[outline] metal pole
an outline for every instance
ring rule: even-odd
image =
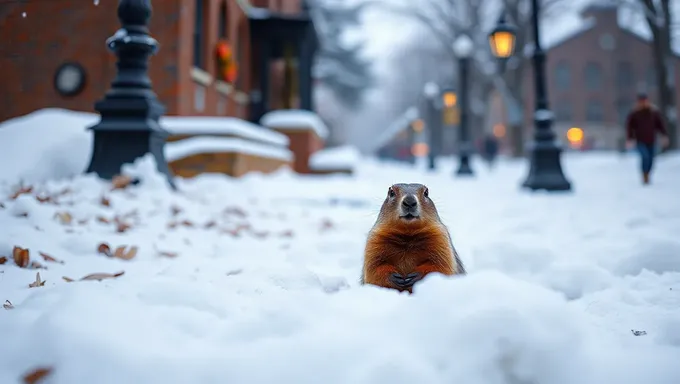
[[[521,186],[533,190],[560,191],[571,191],[571,184],[566,178],[563,172],[560,158],[562,149],[557,145],[552,127],[554,116],[549,108],[547,92],[545,81],[545,63],[546,55],[540,44],[539,17],[540,12],[538,0],[532,0],[532,26],[534,38],[534,46],[533,61],[535,81],[535,96],[536,102],[534,116],[535,131],[530,156],[530,167],[529,174]]]
[[[123,164],[131,163],[150,152],[155,159],[158,171],[166,176],[171,187],[175,188],[171,172],[164,156],[164,146],[168,133],[159,124],[160,116],[165,113],[165,107],[160,103],[152,89],[151,81],[148,75],[148,65],[149,57],[157,52],[158,42],[149,35],[148,24],[152,11],[150,0],[120,0],[117,11],[122,28],[107,40],[107,48],[114,52],[118,59],[116,64],[117,72],[110,89],[102,100],[95,103],[95,110],[101,114],[100,122],[89,128],[94,134],[93,153],[86,173],[95,173],[103,179],[111,179],[120,173]]]
[[[469,98],[469,84],[468,80],[469,74],[469,58],[463,57],[459,59],[459,88],[460,100],[459,104],[460,116],[459,143],[459,168],[455,174],[465,176],[472,176],[474,173],[470,165],[471,140],[470,139],[468,106]]]
[[[433,171],[436,167],[436,163],[437,149],[436,150],[437,132],[435,98],[433,97],[428,97],[426,100],[427,120],[427,124],[429,139],[428,164],[428,169]]]

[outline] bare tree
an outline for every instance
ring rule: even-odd
[[[372,4],[402,15],[408,15],[421,23],[439,45],[447,65],[451,70],[452,79],[456,79],[457,58],[452,48],[454,40],[462,34],[466,34],[472,39],[476,46],[474,59],[476,63],[471,74],[473,87],[471,105],[478,107],[472,109],[473,124],[481,124],[488,107],[488,98],[491,91],[498,86],[498,81],[503,82],[503,91],[506,97],[512,99],[513,104],[520,107],[516,113],[523,114],[525,70],[531,64],[524,57],[524,50],[534,38],[530,35],[531,15],[530,0],[367,0]],[[495,68],[495,61],[491,55],[488,44],[488,33],[498,18],[499,14],[504,11],[508,21],[518,27],[515,54],[508,62],[504,72],[499,78]],[[519,156],[523,155],[524,132],[523,125],[524,120],[523,116],[513,121],[509,130],[514,155]],[[559,6],[568,4],[569,0],[542,0],[542,16],[545,17],[560,10]]]

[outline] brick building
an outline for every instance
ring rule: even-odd
[[[584,142],[593,148],[616,148],[624,134],[625,118],[634,105],[636,94],[642,90],[647,91],[652,101],[656,98],[656,78],[650,41],[627,27],[620,19],[616,5],[591,5],[582,10],[582,24],[561,39],[547,43],[547,62],[546,71],[550,104],[556,119],[554,126],[556,133],[564,140],[569,127],[580,127],[584,133]],[[527,102],[525,106],[526,126],[533,127],[533,73],[530,69],[527,73]],[[676,89],[680,87],[680,60],[676,57],[675,73],[671,75],[676,84]]]
[[[589,5],[581,11],[579,23],[563,31],[548,30],[544,26],[543,47],[547,51],[546,76],[550,107],[555,114],[554,129],[560,140],[567,144],[566,132],[573,127],[582,128],[584,135],[582,143],[573,146],[576,148],[613,149],[619,145],[624,135],[625,118],[634,105],[636,94],[642,90],[647,91],[653,103],[657,96],[656,77],[650,40],[631,28],[630,20],[624,20],[616,6],[606,5]],[[534,75],[532,65],[529,61],[526,71],[524,115],[525,140],[530,140],[533,132],[534,92]],[[491,108],[487,122],[488,126],[504,133],[508,118],[500,95],[494,91],[491,98]],[[674,70],[671,76],[676,85],[676,91],[680,92],[680,56],[676,56]],[[509,137],[502,134],[505,146],[509,145]],[[680,115],[680,97],[676,97],[677,107]]]
[[[267,110],[282,108],[311,109],[311,65],[316,43],[314,28],[301,0],[154,0],[149,33],[161,43],[158,53],[151,58],[149,70],[154,90],[170,115],[214,115],[235,116],[256,122]],[[105,42],[120,26],[116,13],[117,1],[52,0],[0,1],[0,28],[4,39],[0,47],[0,105],[0,121],[47,107],[55,107],[94,112],[94,102],[102,98],[115,74],[115,56],[106,49]],[[231,80],[220,78],[215,50],[219,41],[227,42],[238,66],[237,77]],[[84,83],[80,84],[79,74],[84,74]]]

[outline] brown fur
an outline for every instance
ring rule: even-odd
[[[389,190],[377,220],[369,234],[365,248],[363,271],[361,283],[412,292],[412,288],[402,289],[391,282],[389,278],[392,273],[398,273],[404,276],[414,272],[420,273],[423,277],[429,273],[436,272],[446,275],[465,274],[465,268],[452,244],[448,230],[441,221],[434,203],[429,199],[427,186],[419,184],[394,184]],[[406,221],[398,216],[401,198],[407,194],[412,194],[418,197],[420,209],[420,218]],[[389,194],[393,190],[393,197]]]

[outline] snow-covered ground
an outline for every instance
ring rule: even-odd
[[[680,156],[659,158],[652,185],[644,188],[637,179],[637,158],[608,155],[566,155],[564,166],[576,189],[569,195],[530,194],[517,189],[525,170],[525,162],[503,162],[491,173],[477,163],[478,177],[469,180],[452,178],[453,164],[447,163],[435,174],[400,165],[380,165],[364,158],[353,176],[297,176],[286,170],[270,176],[252,174],[239,179],[208,175],[178,182],[179,192],[169,193],[163,180],[152,176],[150,160],[124,170],[141,177],[142,183],[111,191],[111,185],[87,176],[35,185],[33,191],[11,200],[8,184],[0,193],[0,255],[8,259],[0,268],[0,301],[10,300],[0,312],[0,383],[11,383],[40,366],[51,369],[47,383],[210,383],[411,384],[415,383],[526,384],[677,384],[680,376],[680,178]],[[470,274],[462,279],[432,276],[419,283],[413,296],[358,284],[364,240],[390,184],[401,181],[427,183]],[[29,268],[18,268],[12,256],[14,246],[29,249]],[[111,249],[137,247],[130,260],[104,255],[104,242]],[[91,273],[124,274],[110,279],[77,281]],[[30,288],[38,272],[45,285]],[[18,262],[25,261],[25,252],[16,250]],[[46,261],[42,253],[63,262]],[[33,261],[45,268],[30,268]]]

